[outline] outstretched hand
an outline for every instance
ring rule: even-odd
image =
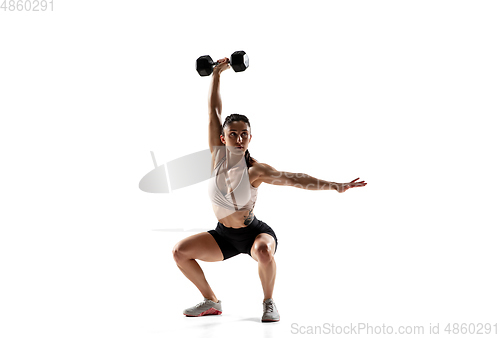
[[[362,187],[366,185],[365,181],[355,182],[360,179],[358,178],[357,178],[348,183],[337,183],[337,191],[340,193],[342,193],[346,191],[350,188],[358,187]]]

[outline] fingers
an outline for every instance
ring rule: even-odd
[[[216,70],[219,74],[224,71],[230,68],[231,68],[229,61],[230,60],[226,57],[227,58],[218,59],[217,62],[218,64],[215,66],[214,71],[215,72]]]
[[[220,69],[220,71],[223,71],[230,68],[231,67],[228,58],[225,58],[217,60],[218,64],[216,67],[218,69]]]
[[[364,181],[354,182],[356,181],[360,178],[358,178],[354,180],[349,183],[346,187],[347,188],[358,187],[362,187],[367,185],[368,184]]]
[[[356,179],[351,181],[350,183],[355,183],[356,186],[366,185],[365,181],[361,181],[357,182],[356,181],[360,179],[358,178]]]
[[[338,192],[342,193],[346,191],[351,188],[358,187],[362,187],[367,185],[368,184],[364,181],[355,182],[360,179],[358,178],[355,179],[350,182],[341,184],[338,190]]]

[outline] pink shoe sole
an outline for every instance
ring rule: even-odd
[[[196,316],[184,314],[185,315],[188,317],[195,317],[207,315],[221,315],[222,313],[222,311],[217,310],[213,307],[203,312]]]

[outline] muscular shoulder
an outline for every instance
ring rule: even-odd
[[[254,163],[252,167],[249,169],[261,175],[271,170],[275,171],[276,169],[269,165],[269,164],[257,162],[258,163]]]
[[[296,184],[296,180],[297,174],[289,172],[276,170],[275,168],[268,164],[263,163],[259,163],[259,164],[256,168],[255,174],[257,178],[255,180],[258,184],[262,183],[266,183],[275,185],[292,186]]]
[[[277,171],[277,170],[268,164],[264,163],[257,162],[259,163],[254,163],[252,167],[250,169],[249,167],[249,172],[250,180],[254,186],[258,187],[261,183],[265,182],[267,183],[266,177],[268,177]]]

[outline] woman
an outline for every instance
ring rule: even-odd
[[[278,185],[293,186],[310,190],[327,190],[334,189],[341,193],[350,188],[365,186],[365,181],[356,182],[359,178],[347,183],[341,184],[317,179],[308,175],[278,171],[268,164],[260,163],[250,156],[248,146],[252,137],[249,120],[243,115],[233,114],[227,117],[221,127],[221,114],[222,106],[219,90],[220,74],[230,67],[228,58],[218,60],[219,64],[214,68],[209,96],[209,144],[212,155],[212,176],[209,182],[209,193],[218,222],[216,229],[193,235],[182,240],[174,246],[173,255],[177,265],[182,272],[199,290],[204,298],[203,302],[183,311],[186,316],[199,316],[222,313],[221,301],[217,299],[196,259],[208,262],[213,262],[225,260],[241,253],[249,254],[257,263],[264,294],[262,322],[279,321],[280,317],[272,297],[276,273],[276,264],[274,258],[278,241],[273,229],[264,222],[257,219],[253,213],[258,187],[263,183]]]

